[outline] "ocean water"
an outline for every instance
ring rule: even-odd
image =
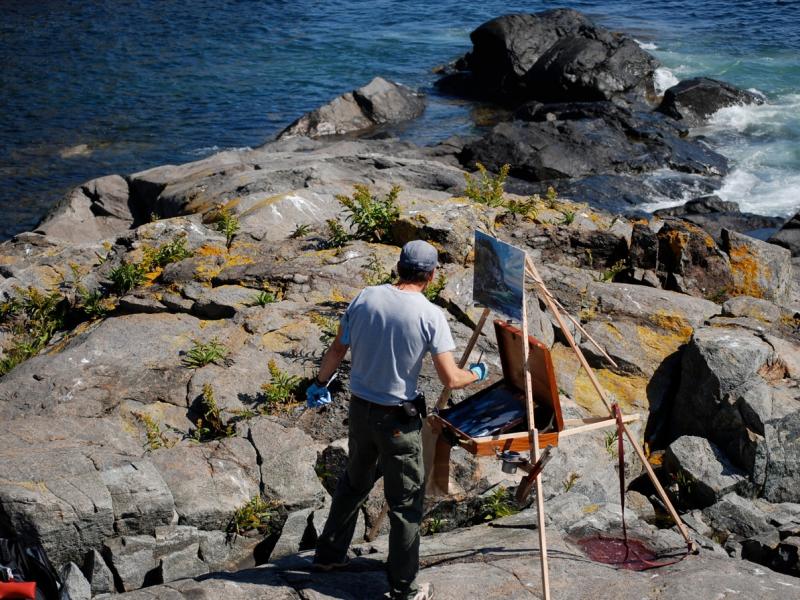
[[[112,173],[128,174],[156,165],[194,160],[222,149],[259,146],[301,114],[379,74],[429,93],[427,113],[399,133],[419,143],[432,143],[452,134],[472,131],[473,104],[435,95],[432,68],[456,58],[470,48],[469,32],[487,19],[509,12],[531,12],[565,5],[556,3],[485,0],[479,3],[374,0],[370,2],[315,0],[195,0],[191,2],[172,0],[3,0],[0,9],[0,240],[32,227],[69,188],[91,178]],[[706,74],[763,93],[765,106],[721,110],[701,132],[735,164],[719,195],[757,213],[788,216],[800,209],[800,0],[733,1],[641,0],[606,2],[583,0],[569,4],[610,28],[627,31],[664,63],[658,80],[665,88],[683,78]],[[654,196],[650,208],[676,203]]]

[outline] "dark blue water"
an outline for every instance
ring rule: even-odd
[[[432,67],[456,58],[470,47],[468,33],[485,20],[507,12],[530,12],[564,5],[546,2],[457,2],[453,0],[353,1],[141,0],[0,0],[0,214],[0,240],[33,226],[67,189],[88,179],[109,173],[130,173],[158,164],[191,161],[221,149],[260,145],[302,113],[379,75],[431,92]],[[758,1],[634,0],[621,3],[580,1],[569,4],[609,27],[629,31],[665,63],[664,83],[703,73],[764,92],[770,100],[768,107],[724,113],[705,131],[738,165],[722,193],[761,213],[789,214],[800,202],[800,1]],[[430,96],[426,115],[402,134],[418,142],[427,143],[470,129],[469,104]]]

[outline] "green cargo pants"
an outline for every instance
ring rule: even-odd
[[[390,529],[387,573],[392,598],[402,599],[413,598],[417,591],[416,578],[419,567],[420,526],[424,499],[424,467],[421,440],[422,417],[410,417],[399,407],[385,407],[353,397],[349,408],[349,458],[346,470],[340,479],[334,495],[328,519],[317,544],[315,562],[324,563],[343,562],[353,536],[359,511],[374,484],[378,465],[383,476],[385,497],[389,508]]]

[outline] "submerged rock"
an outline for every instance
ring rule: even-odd
[[[415,118],[423,113],[425,105],[421,95],[402,85],[376,77],[369,84],[338,97],[329,103],[301,117],[277,135],[277,140],[298,136],[316,137],[361,132],[376,126],[402,122]]]
[[[671,117],[680,121],[690,127],[694,127],[705,123],[709,117],[719,110],[728,106],[752,104],[763,104],[763,97],[752,92],[739,89],[734,86],[724,82],[704,77],[700,77],[682,81],[665,91],[663,100],[658,110]]]

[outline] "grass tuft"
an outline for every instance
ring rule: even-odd
[[[216,363],[224,359],[229,350],[224,346],[215,338],[206,343],[194,339],[192,348],[186,354],[183,361],[184,366],[194,369],[203,367],[211,363]]]

